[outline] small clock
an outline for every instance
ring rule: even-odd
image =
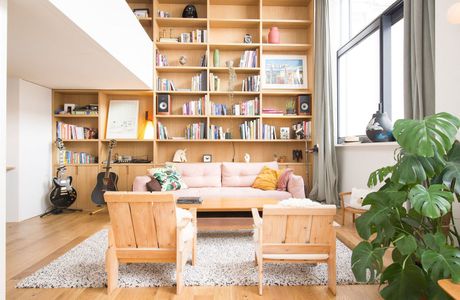
[[[211,163],[212,161],[212,155],[210,154],[204,154],[203,157],[203,162],[206,163]]]
[[[250,34],[245,34],[244,39],[244,43],[248,43],[248,44],[252,43],[252,35]]]

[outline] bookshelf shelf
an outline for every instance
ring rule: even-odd
[[[262,92],[260,92],[264,95],[271,96],[294,96],[304,94],[310,94],[313,92],[309,89],[303,89],[305,90],[288,91],[290,90],[284,91],[286,90],[262,90]]]
[[[96,139],[78,139],[80,140],[74,139],[62,139],[62,142],[67,143],[96,143],[100,140]]]
[[[310,5],[310,2],[313,0],[264,0],[264,3],[262,3],[266,6],[291,6],[306,7]]]
[[[256,116],[238,115],[212,115],[211,114],[210,119],[257,119],[261,117],[256,115]]]
[[[206,119],[207,117],[208,116],[200,115],[157,115],[156,118],[161,119],[173,119],[177,118],[182,119]]]
[[[211,43],[213,44],[209,44],[211,50],[217,49],[222,50],[237,51],[252,50],[257,49],[260,47],[260,43]]]
[[[191,1],[189,0],[159,0],[158,2],[162,4],[190,4],[188,3],[197,4],[205,4],[208,2],[205,0],[195,0]]]
[[[262,24],[263,28],[269,28],[275,26],[279,28],[288,29],[305,29],[309,27],[312,23],[312,21],[308,20],[296,20],[276,19],[271,19],[269,20],[264,20]]]
[[[199,67],[179,66],[167,66],[165,67],[156,67],[156,70],[160,73],[169,73],[167,72],[174,73],[194,73],[202,71],[208,69],[205,67]]]
[[[54,117],[57,118],[98,118],[98,115],[76,115],[60,114],[55,114]]]
[[[266,43],[262,44],[262,49],[265,51],[288,51],[303,52],[311,49],[313,45],[309,44],[271,44]]]
[[[151,143],[155,140],[153,139],[116,139],[117,143],[136,143]],[[103,139],[102,142],[109,142],[112,140],[110,139]]]
[[[284,119],[288,120],[293,119],[310,119],[313,117],[309,115],[292,115],[294,116],[288,115],[265,115],[267,114],[261,116],[263,117],[261,118],[266,119]]]
[[[260,94],[260,92],[254,92],[236,91],[232,92],[226,91],[212,91],[208,93],[211,95],[227,95],[231,94],[236,95],[241,95],[256,96]]]
[[[210,27],[213,28],[258,28],[260,24],[260,20],[258,19],[210,19]]]
[[[189,43],[169,42],[157,42],[155,43],[158,49],[163,50],[181,50],[185,51],[190,50],[206,50],[207,48],[207,44],[203,43]]]
[[[205,18],[161,18],[159,17],[155,19],[159,27],[206,27],[207,25],[207,19]]]
[[[196,140],[188,139],[168,139],[166,140],[157,140],[157,142],[162,143],[190,143],[188,142],[195,143],[219,143],[223,142],[228,143],[234,142],[239,143],[302,143],[309,142],[312,140],[298,139],[279,139],[273,140],[251,139],[218,139],[214,140],[210,139],[194,139]]]
[[[159,94],[163,94],[180,95],[206,95],[207,93],[207,91],[159,91],[159,90],[155,93]]]

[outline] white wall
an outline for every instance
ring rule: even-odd
[[[6,94],[7,80],[6,76],[7,64],[7,44],[6,40],[7,32],[7,0],[0,0],[0,299],[5,299],[5,284],[6,280],[5,275],[5,211],[6,207],[5,178],[6,144],[4,141],[6,141]]]
[[[7,145],[7,164],[15,165],[16,169],[7,175],[7,221],[11,222],[20,221],[36,216],[44,212],[49,205],[47,199],[50,187],[51,169],[51,150],[52,138],[50,134],[51,130],[51,101],[52,97],[51,90],[23,80],[9,77],[8,82],[8,108]]]

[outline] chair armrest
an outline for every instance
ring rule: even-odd
[[[259,214],[259,213],[257,208],[252,208],[251,210],[254,222],[254,225],[256,228],[260,228],[263,223],[263,221]]]
[[[351,194],[351,192],[340,192],[339,195],[341,206],[342,209],[345,208],[345,198],[346,196],[350,196]]]
[[[151,181],[151,178],[152,177],[144,175],[146,176],[136,176],[133,183],[133,191],[138,192],[147,192],[147,189],[146,184]]]
[[[289,179],[287,187],[287,191],[292,195],[292,198],[305,198],[305,186],[304,182],[303,177],[296,175],[291,175]]]

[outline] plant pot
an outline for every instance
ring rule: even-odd
[[[366,128],[366,134],[369,139],[373,142],[384,142],[395,141],[392,133],[393,128],[392,123],[388,116],[385,112],[383,113],[377,111],[372,117],[368,124]]]
[[[213,61],[214,67],[219,67],[220,65],[220,53],[219,49],[215,49],[213,55]]]
[[[278,28],[279,27],[271,27],[271,28],[268,35],[268,43],[277,44],[281,43],[280,42],[280,34]]]

